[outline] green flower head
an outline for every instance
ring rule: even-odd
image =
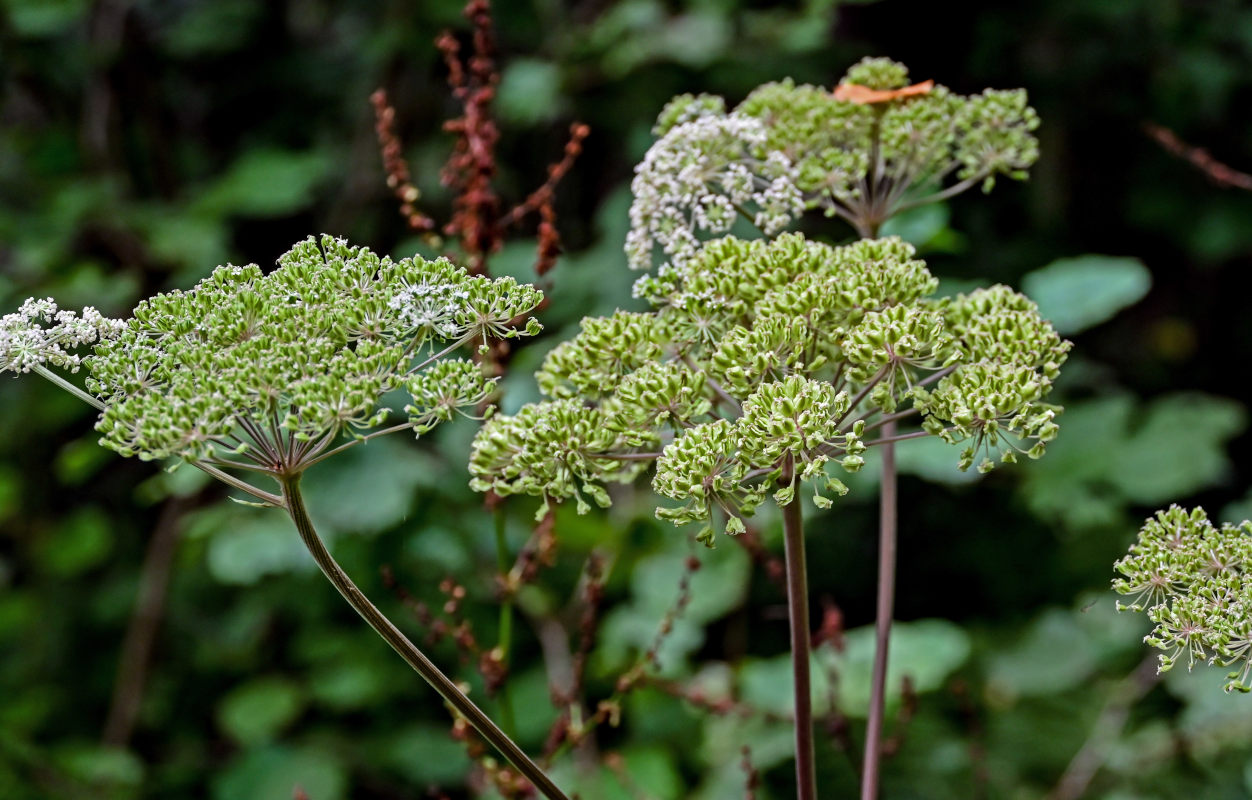
[[[1037,458],[1057,432],[1057,407],[1043,403],[1068,349],[1030,301],[1003,286],[944,301],[930,299],[938,284],[908,244],[894,237],[834,247],[786,233],[772,240],[714,239],[696,249],[685,263],[654,283],[656,310],[584,319],[581,334],[553,349],[537,376],[540,390],[553,400],[523,407],[516,415],[492,418],[479,434],[470,466],[475,489],[556,499],[574,498],[581,510],[609,499],[604,483],[631,480],[655,462],[654,490],[680,505],[658,507],[657,515],[677,523],[702,522],[700,540],[712,544],[713,517],[723,515],[730,533],[769,496],[782,505],[792,502],[800,482],[812,485],[814,503],[824,508],[848,490],[830,471],[857,471],[885,418],[918,417],[922,431],[967,446],[960,465],[968,469],[981,453],[983,471],[1020,453]]]
[[[378,426],[394,412],[382,399],[393,390],[408,390],[407,427],[422,434],[459,409],[483,404],[492,384],[470,361],[441,361],[439,357],[460,345],[536,332],[538,323],[525,317],[541,300],[539,291],[507,279],[472,277],[446,260],[390,259],[328,236],[302,241],[280,258],[278,268],[267,275],[254,265],[220,267],[191,290],[163,293],[141,303],[121,332],[101,342],[88,362],[88,388],[106,404],[97,426],[106,447],[145,459],[179,458],[278,474],[300,471],[343,433],[359,434]]]
[[[1113,565],[1120,576],[1113,581],[1114,590],[1129,597],[1129,603],[1118,603],[1119,610],[1145,611],[1155,627],[1143,641],[1162,651],[1158,671],[1165,672],[1185,657],[1189,671],[1198,662],[1236,668],[1229,673],[1225,691],[1252,692],[1252,594],[1247,577],[1252,561],[1252,523],[1213,525],[1201,507],[1187,511],[1176,504],[1146,520],[1127,555]]]

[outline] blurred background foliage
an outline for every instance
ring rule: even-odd
[[[542,181],[572,119],[593,130],[556,200],[567,254],[551,274],[545,337],[516,354],[501,400],[508,409],[535,397],[531,370],[584,316],[632,306],[623,250],[630,170],[649,145],[652,119],[673,93],[707,91],[738,100],[758,83],[784,77],[831,86],[863,54],[888,55],[961,93],[1024,86],[1042,117],[1042,154],[1030,180],[895,219],[890,229],[919,245],[947,291],[999,280],[1027,290],[1077,345],[1063,378],[1062,434],[1045,459],[981,479],[956,472],[943,446],[902,447],[904,516],[892,687],[896,718],[884,795],[891,798],[1246,797],[1252,792],[1252,707],[1219,691],[1222,674],[1174,672],[1158,684],[1140,641],[1144,620],[1114,613],[1109,569],[1149,510],[1171,501],[1204,503],[1222,519],[1252,514],[1246,397],[1233,368],[1252,359],[1241,278],[1252,254],[1252,193],[1220,185],[1144,133],[1158,124],[1237,169],[1252,169],[1252,9],[1232,0],[1047,0],[1033,4],[716,0],[497,0],[501,189],[516,200]],[[286,800],[298,783],[312,800],[465,796],[470,763],[436,700],[321,582],[282,516],[218,502],[223,492],[188,469],[169,473],[97,449],[89,409],[33,378],[0,386],[0,798]],[[460,0],[349,2],[325,0],[0,0],[0,309],[33,294],[122,315],[143,295],[191,284],[221,262],[269,264],[294,241],[321,230],[401,256],[418,249],[384,184],[368,95],[387,87],[426,211],[446,220],[450,199],[437,174],[452,145],[440,123],[456,113],[433,39],[444,27],[465,33]],[[744,550],[729,542],[700,557],[688,607],[657,654],[661,679],[627,697],[623,726],[601,733],[596,747],[621,758],[562,758],[559,778],[591,798],[743,798],[742,744],[763,776],[756,798],[790,796],[784,597]],[[402,600],[442,606],[449,576],[469,593],[459,612],[488,646],[496,640],[493,525],[463,468],[473,427],[452,425],[424,446],[382,440],[309,475],[310,506],[347,569],[418,637],[423,633]],[[557,561],[522,596],[509,693],[522,745],[538,751],[555,714],[547,689],[577,632],[579,575],[591,552],[606,558],[605,602],[586,677],[591,698],[604,698],[650,643],[677,596],[691,537],[650,519],[650,503],[625,491],[611,513],[557,516]],[[871,660],[875,506],[871,468],[833,512],[808,521],[814,607],[838,636],[820,649],[819,707],[839,710],[819,754],[825,796],[852,794]],[[492,272],[531,279],[534,244],[527,231],[492,259]],[[668,680],[756,711],[712,714],[664,689]],[[506,537],[515,554],[529,534],[534,504],[509,502]],[[852,236],[832,222],[806,231],[833,242]],[[760,524],[766,546],[781,547],[771,518]],[[451,669],[461,657],[445,642],[435,653]]]

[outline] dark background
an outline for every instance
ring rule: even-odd
[[[622,250],[631,170],[648,146],[653,118],[673,93],[710,91],[736,102],[759,83],[784,77],[831,86],[862,55],[888,55],[960,93],[1024,86],[1041,117],[1041,156],[1027,183],[1001,182],[988,197],[972,192],[901,227],[943,279],[1019,284],[1025,274],[1059,259],[1094,254],[1137,258],[1152,275],[1146,298],[1078,335],[1058,392],[1068,409],[1049,457],[970,483],[926,461],[906,475],[898,614],[907,642],[894,653],[919,690],[884,780],[888,798],[1046,797],[1085,742],[1101,766],[1086,797],[1247,797],[1252,790],[1252,716],[1244,699],[1221,694],[1222,670],[1174,674],[1158,686],[1141,670],[1143,619],[1115,615],[1107,580],[1142,516],[1170,502],[1204,503],[1216,518],[1242,519],[1251,512],[1243,369],[1252,353],[1243,287],[1252,249],[1252,192],[1220,184],[1146,135],[1145,124],[1161,125],[1235,169],[1252,169],[1252,8],[1236,2],[832,3],[514,0],[497,3],[501,193],[516,201],[542,180],[574,119],[592,126],[582,155],[556,195],[566,255],[550,275],[545,337],[518,354],[501,403],[509,409],[535,396],[530,371],[584,316],[632,304]],[[193,474],[120,459],[95,446],[90,411],[41,381],[0,379],[0,798],[288,798],[297,782],[316,800],[420,797],[431,786],[463,797],[468,763],[438,703],[314,574],[282,516],[234,506]],[[144,295],[189,286],[221,262],[270,264],[297,239],[322,231],[401,256],[418,249],[384,183],[368,95],[387,88],[426,212],[446,220],[450,198],[437,177],[453,141],[439,126],[457,112],[433,38],[446,27],[468,40],[459,2],[329,2],[0,0],[0,309],[37,294],[123,316]],[[438,607],[447,575],[467,586],[463,613],[486,644],[495,640],[492,526],[463,469],[473,425],[461,424],[420,445],[383,441],[310,477],[313,510],[350,572],[417,636],[422,631],[378,574],[388,564],[405,591]],[[613,559],[587,690],[592,702],[609,694],[672,603],[690,536],[654,522],[648,492],[623,493],[612,513],[558,517],[559,559],[523,599],[511,694],[523,745],[537,751],[552,715],[537,630],[576,625],[575,585],[589,552]],[[757,797],[789,796],[786,729],[759,717],[709,714],[655,689],[633,694],[622,727],[599,735],[598,749],[623,755],[618,772],[583,754],[559,760],[558,772],[588,798],[743,797],[738,746],[747,743],[765,778]],[[745,705],[784,710],[786,645],[780,593],[732,542],[711,553],[661,665],[668,676],[712,688],[730,682]],[[874,492],[868,483],[808,525],[815,608],[829,599],[850,630],[873,623]],[[127,626],[149,618],[155,645],[144,681],[122,682],[138,716],[121,723],[113,697]],[[860,740],[866,630],[851,630],[838,665],[854,748]],[[848,796],[857,779],[836,735],[820,745],[823,795]],[[525,228],[492,262],[492,272],[532,279],[533,229]],[[527,537],[534,503],[510,502],[508,538],[515,552]],[[852,235],[829,222],[805,230],[835,243]],[[1092,736],[1126,707],[1126,728]],[[459,657],[446,643],[433,651],[452,670]],[[766,516],[764,540],[777,550],[776,532]]]

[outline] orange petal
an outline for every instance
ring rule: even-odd
[[[844,83],[837,86],[833,95],[835,100],[864,104],[873,104],[891,101],[896,99],[929,93],[933,88],[934,80],[928,80],[916,84],[892,90],[878,90],[858,84]]]

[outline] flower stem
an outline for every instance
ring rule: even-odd
[[[507,670],[510,658],[514,612],[514,606],[512,592],[506,589],[505,596],[501,599],[499,615],[498,648],[501,661],[501,666]],[[506,532],[506,517],[503,503],[499,503],[493,512],[494,520],[494,528],[498,571],[502,580],[507,580],[510,569]],[[499,689],[500,710],[503,729],[511,736],[517,735],[513,703],[507,679]]]
[[[299,487],[299,474],[280,478],[287,509],[305,545],[323,573],[360,616],[459,714],[488,742],[494,747],[549,800],[569,800],[566,796],[537,765],[458,688],[437,666],[370,602],[334,560],[315,530],[305,507]]]
[[[786,572],[791,646],[793,665],[795,720],[795,752],[797,800],[817,800],[814,750],[810,666],[811,641],[810,636],[805,549],[800,500],[797,492],[783,509]]]
[[[103,411],[105,406],[101,400],[86,392],[40,364],[32,366],[32,371],[92,406],[98,410]]]
[[[875,800],[878,795],[881,757],[881,744],[885,710],[885,696],[889,641],[893,615],[897,538],[897,477],[892,439],[896,428],[894,421],[882,426],[883,439],[888,441],[881,448],[883,461],[880,495],[880,524],[878,586],[876,610],[876,643],[872,676],[872,684],[862,772],[861,800]]]

